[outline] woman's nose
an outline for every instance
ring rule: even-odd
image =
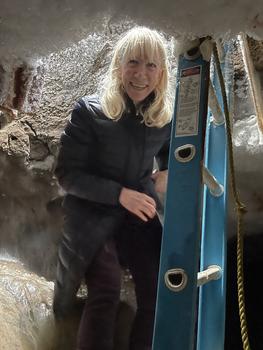
[[[135,73],[136,76],[145,76],[146,74],[146,69],[145,65],[141,64],[137,66]]]

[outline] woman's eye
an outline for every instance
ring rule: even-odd
[[[146,65],[150,68],[156,68],[157,66],[155,63],[151,62],[150,62]]]
[[[138,62],[136,59],[131,59],[128,61],[128,64],[134,65],[139,63]]]

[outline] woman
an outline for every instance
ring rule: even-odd
[[[134,279],[137,301],[137,311],[130,340],[130,350],[151,350],[161,237],[162,228],[157,216],[158,198],[155,191],[165,192],[172,110],[172,101],[169,89],[169,77],[167,55],[163,39],[159,33],[144,27],[136,27],[125,34],[118,42],[114,49],[113,56],[101,98],[94,96],[82,98],[77,104],[61,138],[61,147],[55,172],[59,182],[67,194],[64,201],[65,219],[64,233],[59,250],[57,277],[53,307],[57,319],[64,317],[69,311],[82,278],[85,276],[88,287],[88,296],[79,328],[77,349],[96,350],[113,350],[114,322],[118,305],[120,289],[120,268],[116,251],[115,242]],[[154,157],[157,161],[160,170],[152,174]]]

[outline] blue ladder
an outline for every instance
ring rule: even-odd
[[[222,118],[216,124],[210,120],[211,112],[207,113],[208,91],[211,96],[213,90],[210,84],[210,63],[204,60],[200,55],[196,58],[181,55],[179,59],[174,116],[171,138],[167,194],[166,199],[163,236],[161,254],[155,325],[153,341],[153,350],[193,350],[197,344],[198,350],[220,350],[224,349],[225,270],[225,226],[227,162],[226,153],[225,127]],[[211,279],[219,279],[201,287],[198,300],[198,286],[204,284]],[[203,186],[202,172],[210,189]],[[217,95],[218,85],[215,77],[213,83]],[[205,156],[205,167],[203,167],[203,160]],[[202,243],[202,249],[200,257],[200,247]],[[201,273],[199,266],[201,262]]]
[[[222,122],[216,122],[212,117],[211,109],[210,114],[209,122],[207,126],[205,150],[205,167],[213,174],[224,189],[224,191],[221,196],[214,196],[207,187],[204,188],[203,209],[203,219],[200,268],[201,271],[212,265],[220,266],[222,270],[221,278],[213,282],[200,287],[199,296],[198,330],[197,343],[197,350],[224,350],[225,324],[225,308],[226,286],[226,224],[227,198],[227,181],[228,163],[227,144],[225,120],[222,117]],[[219,108],[223,111],[223,103],[217,75],[215,74],[212,80],[212,84],[219,103]],[[224,48],[225,57],[221,65],[222,72],[230,72],[230,67],[226,55],[230,47],[226,46]],[[227,78],[227,91],[231,91],[232,85],[230,77]]]

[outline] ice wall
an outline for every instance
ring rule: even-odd
[[[104,26],[108,26],[111,22],[128,17],[137,23],[156,27],[177,36],[199,36],[210,35],[219,37],[235,35],[241,31],[263,39],[263,6],[261,0],[250,1],[246,0],[202,0],[198,1],[192,0],[164,0],[160,1],[154,0],[135,0],[131,1],[113,0],[108,1],[104,0],[26,0],[22,2],[18,0],[1,0],[0,27],[0,57],[16,55],[30,57],[56,51],[87,36],[89,32],[93,32]]]

